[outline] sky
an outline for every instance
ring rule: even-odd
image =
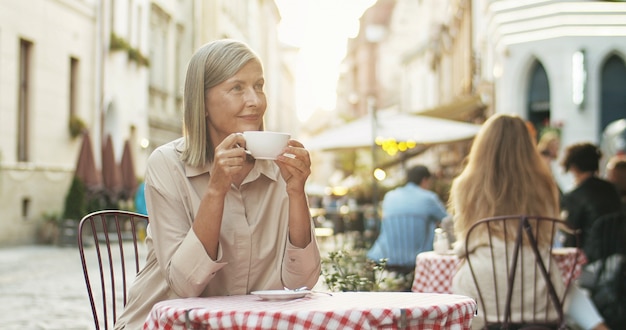
[[[341,60],[345,57],[347,40],[357,35],[359,28],[359,20],[365,9],[374,4],[376,0],[275,0],[279,8],[282,18],[279,28],[279,39],[285,43],[300,47],[296,72],[296,97],[298,116],[301,121],[308,119],[314,111],[319,109],[329,111],[335,108],[337,80],[339,76]]]

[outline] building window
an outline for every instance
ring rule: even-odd
[[[115,29],[116,19],[116,0],[110,0],[110,10],[109,23],[111,32],[113,33],[117,30]]]
[[[143,9],[140,4],[139,6],[138,4],[137,10],[136,21],[137,21],[136,28],[136,44],[138,49],[142,49],[143,41],[143,18],[142,13]]]
[[[79,72],[79,59],[72,57],[70,59],[69,85],[69,113],[70,117],[77,115],[77,103],[78,93],[77,88],[78,90]]]
[[[127,4],[127,33],[128,40],[131,45],[134,40],[133,17],[133,1],[129,0]]]
[[[150,17],[150,61],[151,65],[149,71],[149,75],[150,87],[157,90],[162,93],[167,92],[167,72],[166,72],[168,60],[168,29],[171,18],[160,8],[153,5]]]
[[[24,197],[22,198],[21,209],[21,213],[22,219],[27,220],[29,219],[30,213],[31,203],[31,199],[28,197]]]
[[[32,42],[22,39],[20,40],[19,75],[18,106],[17,131],[17,158],[19,162],[25,162],[29,161],[29,112],[30,86],[31,82],[30,78],[32,49],[33,45]]]
[[[601,118],[600,122],[601,126],[599,131],[602,132],[609,124],[617,119],[626,118],[626,63],[622,58],[616,55],[611,55],[606,61],[602,67],[601,74]]]
[[[536,61],[531,69],[529,85],[528,106],[527,111],[528,119],[534,126],[537,130],[537,132],[541,132],[544,127],[550,125],[550,88],[548,76],[543,66],[540,62]]]

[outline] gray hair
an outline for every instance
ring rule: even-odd
[[[235,40],[223,39],[205,44],[194,53],[189,62],[185,80],[184,93],[184,104],[183,133],[185,140],[185,146],[181,158],[187,165],[196,167],[203,166],[207,160],[212,161],[214,156],[214,146],[208,133],[205,109],[205,95],[206,91],[232,77],[245,65],[250,61],[256,61],[261,64],[258,55],[244,43]]]

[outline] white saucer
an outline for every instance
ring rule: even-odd
[[[295,291],[279,290],[262,290],[260,291],[254,291],[250,294],[255,295],[265,300],[288,300],[301,298],[305,296],[311,292],[308,290]]]

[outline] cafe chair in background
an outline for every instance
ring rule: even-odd
[[[587,259],[591,262],[608,258],[615,254],[619,254],[626,255],[626,212],[617,212],[604,215],[595,220],[588,235],[589,243],[589,248],[587,252]]]
[[[561,219],[538,216],[510,215],[483,219],[474,224],[468,231],[465,241],[465,250],[469,251],[476,246],[481,246],[477,252],[469,253],[466,258],[477,292],[478,313],[483,313],[485,320],[485,329],[567,329],[563,306],[571,281],[567,280],[560,283],[554,283],[552,279],[574,278],[575,267],[571,267],[571,274],[561,274],[552,250],[559,230],[563,230],[579,238],[579,232],[574,231]],[[550,236],[549,244],[538,245],[537,240],[539,234]],[[579,253],[575,253],[573,263],[578,263]],[[555,284],[565,287],[563,291],[555,289]],[[499,237],[507,237],[505,245]]]
[[[145,258],[145,247],[144,241],[148,219],[147,215],[121,210],[104,210],[91,213],[82,218],[78,226],[78,246],[88,295],[95,325],[95,329],[112,329],[127,300],[127,292],[135,276],[140,270],[141,263]]]
[[[595,220],[587,237],[588,243],[586,253],[590,262],[586,265],[579,279],[579,283],[583,288],[587,289],[594,304],[604,319],[606,324],[612,329],[626,329],[626,213],[618,212],[601,216]]]

